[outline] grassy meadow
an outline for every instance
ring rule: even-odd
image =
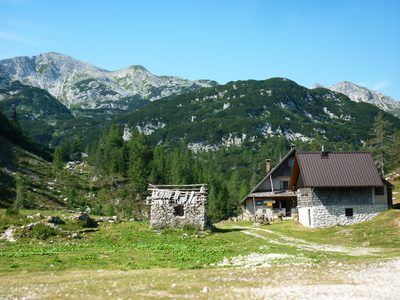
[[[260,286],[278,286],[283,283],[288,284],[294,279],[305,284],[344,283],[345,279],[335,276],[331,266],[338,265],[342,268],[359,268],[400,257],[400,210],[389,210],[378,215],[374,220],[350,226],[342,226],[326,229],[310,229],[290,219],[263,226],[254,226],[252,222],[233,222],[216,224],[214,229],[199,231],[194,228],[151,230],[147,222],[93,218],[99,221],[88,226],[85,222],[72,219],[73,214],[58,212],[40,212],[43,217],[27,218],[28,215],[33,216],[40,211],[20,211],[18,215],[6,214],[6,210],[0,210],[0,232],[13,231],[16,242],[0,240],[0,298],[79,298],[83,295],[95,298],[105,298],[111,296],[116,298],[147,299],[199,297],[203,299],[226,298],[232,289],[250,288]],[[47,216],[59,216],[66,223],[58,225],[59,229],[37,225],[30,229],[27,225],[42,220]],[[81,235],[80,239],[71,238],[73,233]],[[202,293],[203,288],[208,287],[211,293]],[[288,269],[292,273],[291,280],[287,275]]]

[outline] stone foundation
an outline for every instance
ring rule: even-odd
[[[379,213],[388,209],[387,204],[378,203],[374,203],[373,188],[334,189],[300,188],[298,194],[299,222],[306,226],[316,228],[325,228],[340,225],[350,225],[370,220],[377,216]]]

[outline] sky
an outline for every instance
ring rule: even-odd
[[[155,75],[170,75],[192,80],[201,79],[210,79],[222,84],[232,81],[253,79],[263,80],[275,77],[284,77],[308,88],[317,83],[328,86],[347,81],[381,92],[400,101],[400,0],[296,0],[140,0],[79,0],[0,0],[0,60],[20,56],[33,56],[48,52],[58,52],[110,71],[115,71],[134,65],[141,65]]]

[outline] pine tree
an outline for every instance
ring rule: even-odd
[[[58,146],[55,151],[54,155],[53,164],[53,168],[55,169],[56,173],[56,180],[58,180],[59,171],[60,173],[63,169],[65,162],[64,150],[63,149],[61,146]]]
[[[75,151],[73,152],[77,153],[77,159],[80,160],[81,160],[82,156],[82,153],[84,149],[83,147],[84,147],[83,135],[82,131],[79,131],[76,138],[75,143]]]
[[[65,161],[69,161],[70,159],[70,157],[72,153],[72,149],[71,144],[69,138],[65,143],[63,147],[64,153],[64,155]]]
[[[137,194],[143,194],[147,189],[150,172],[150,165],[152,157],[152,152],[147,140],[147,137],[143,134],[136,134],[131,136],[130,144],[129,163],[129,169],[128,173]]]
[[[151,173],[151,182],[155,184],[164,184],[168,183],[168,178],[167,161],[165,153],[162,147],[163,146],[157,145],[155,148],[153,157]]]
[[[390,158],[390,163],[393,169],[400,167],[400,130],[396,130],[392,137],[392,143],[389,150]]]
[[[105,145],[104,154],[105,169],[110,180],[111,191],[113,188],[117,174],[121,172],[121,164],[123,160],[122,158],[123,152],[123,143],[122,132],[120,128],[115,125],[111,125],[108,136],[104,136]]]
[[[26,184],[24,179],[21,173],[19,172],[17,172],[16,183],[16,198],[14,204],[14,208],[12,209],[18,209],[25,204],[26,200]]]
[[[375,162],[383,177],[385,176],[385,161],[389,156],[389,151],[390,137],[388,133],[389,127],[390,129],[392,125],[389,121],[385,120],[382,112],[379,112],[377,116],[375,117],[375,121],[372,127],[372,132],[373,138],[369,140],[369,142],[373,149],[372,153],[375,160]]]
[[[14,104],[13,109],[12,122],[13,120],[15,124],[16,124],[19,129],[20,127],[19,118],[17,113],[15,105]]]
[[[96,179],[97,177],[97,184],[99,189],[100,185],[100,178],[103,174],[105,170],[105,165],[104,152],[105,144],[103,139],[101,138],[99,143],[98,143],[96,147],[93,147],[92,151],[96,150],[95,151],[93,160],[94,172]]]

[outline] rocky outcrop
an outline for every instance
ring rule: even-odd
[[[330,85],[327,89],[344,94],[349,97],[352,101],[357,102],[365,102],[373,104],[385,111],[389,112],[398,117],[400,117],[400,102],[380,92],[376,91],[372,91],[364,87],[359,86],[350,82],[344,81],[334,85]],[[323,88],[324,86],[320,84],[316,83],[309,89]]]

